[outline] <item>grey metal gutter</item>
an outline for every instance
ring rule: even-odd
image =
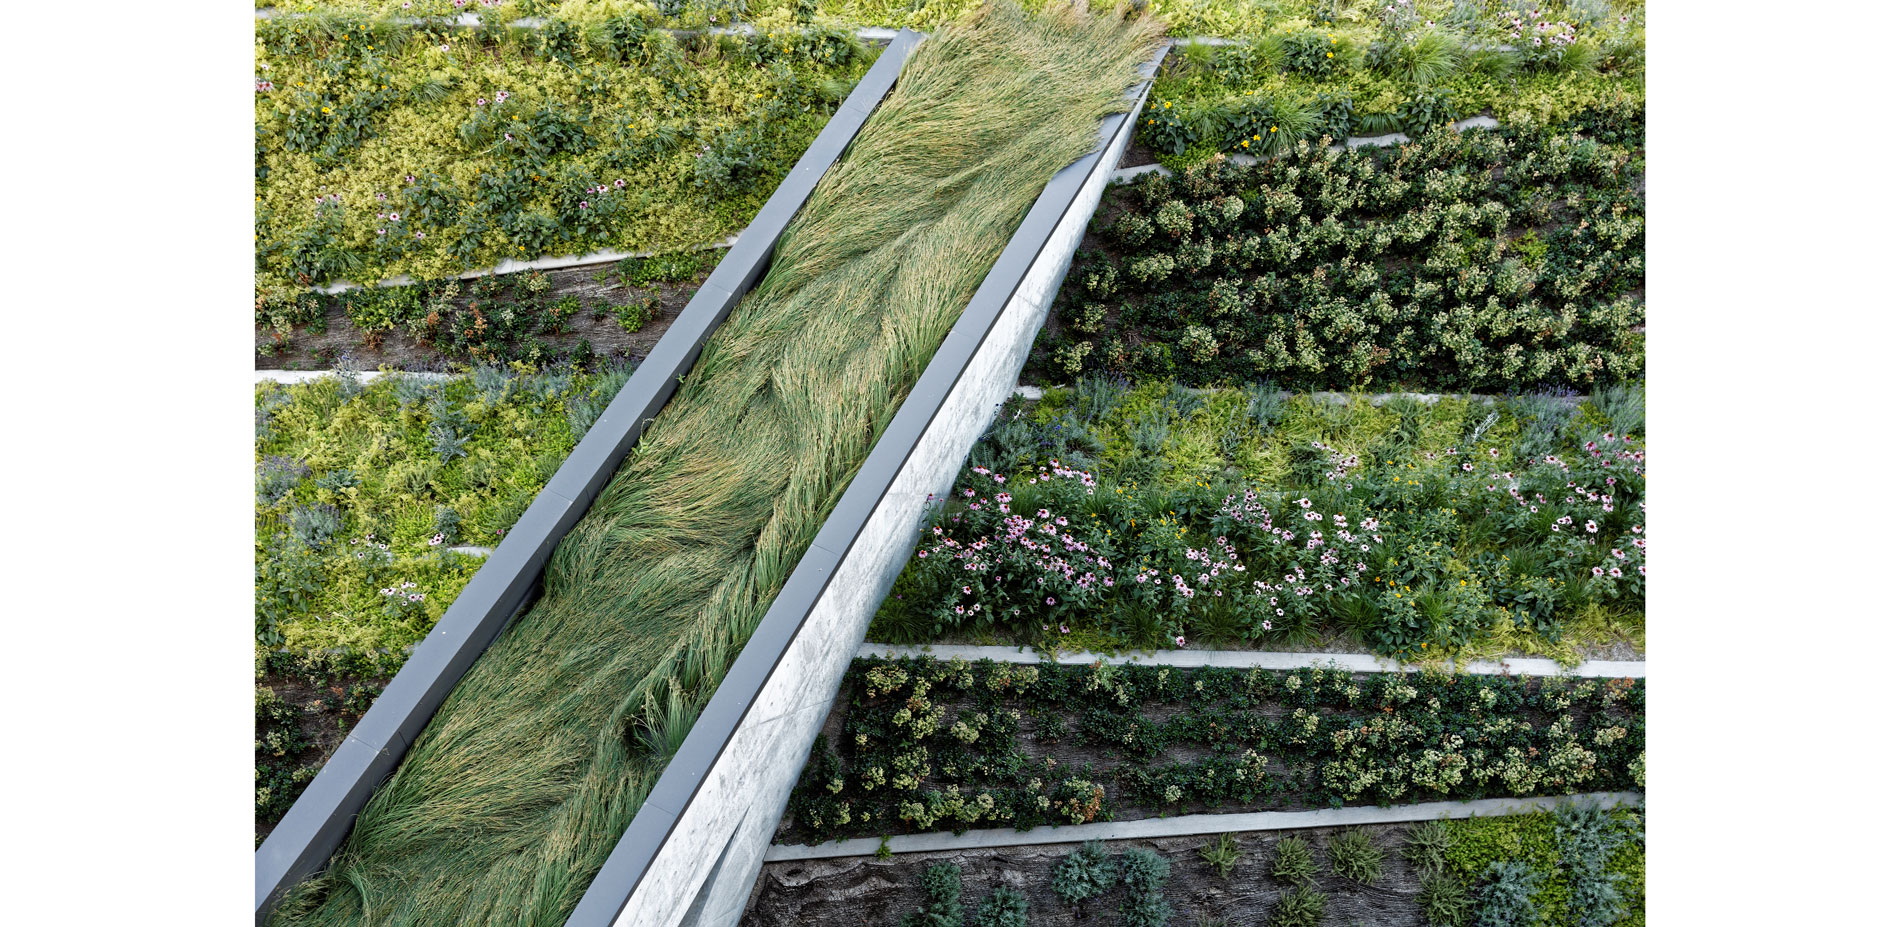
[[[894,83],[906,55],[922,36],[908,30],[899,34],[862,79],[644,361],[383,692],[254,855],[256,921],[261,924],[284,892],[323,867],[377,787],[390,773],[467,670],[534,595],[550,555],[610,479],[644,429],[667,402],[709,338],[765,271],[781,234],[829,167],[838,159]]]

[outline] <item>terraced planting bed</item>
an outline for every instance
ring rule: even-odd
[[[259,924],[1070,924],[1642,924],[1647,532],[1643,5],[1154,2],[1147,12],[850,0],[768,5],[295,0],[257,18],[256,595],[258,918]]]
[[[558,371],[521,377],[491,367],[458,379],[395,375],[366,383],[348,375],[295,384],[259,383],[256,398],[256,621],[258,697],[257,824],[260,839],[287,809],[334,748],[474,574],[487,551],[505,535],[630,374],[621,364],[579,376]]]
[[[1221,925],[1375,924],[1408,927],[1472,922],[1483,916],[1505,923],[1564,923],[1578,912],[1603,918],[1592,922],[1627,927],[1644,924],[1643,812],[1638,807],[1594,812],[1581,805],[1566,811],[1415,823],[1112,841],[1095,844],[1053,843],[1033,846],[906,853],[885,859],[864,856],[767,863],[744,923],[748,927],[814,922],[901,924],[921,911],[984,925],[1072,925],[1115,920],[1214,927]]]

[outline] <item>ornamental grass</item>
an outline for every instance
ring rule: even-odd
[[[1162,27],[1147,18],[1055,8],[1035,17],[998,4],[943,30],[921,45],[843,160],[828,173],[781,241],[773,266],[708,345],[700,361],[583,520],[554,552],[541,598],[476,663],[368,806],[326,872],[298,887],[276,913],[276,924],[560,924],[574,906],[864,458],[1048,179],[1095,145],[1100,117],[1122,109],[1138,65],[1157,46]]]

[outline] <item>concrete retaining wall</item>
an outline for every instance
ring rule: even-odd
[[[1131,132],[1148,86],[1145,80],[1134,94],[1134,110],[1104,121],[1101,149],[1057,173],[1037,201],[844,494],[572,916],[568,927],[725,927],[738,923],[777,823],[872,616],[912,552],[916,528],[931,498],[947,495],[967,453],[1009,394]],[[1143,71],[1150,77],[1163,56],[1158,53]]]

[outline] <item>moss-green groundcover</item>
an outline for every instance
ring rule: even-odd
[[[256,387],[255,599],[257,662],[256,814],[260,832],[286,812],[346,726],[358,718],[479,568],[483,558],[456,547],[491,547],[502,538],[627,378],[631,368],[621,363],[588,374],[552,369],[535,374],[481,367],[472,375],[446,380],[408,375],[385,376],[367,384],[352,374],[289,385],[264,382]]]
[[[260,20],[256,26],[255,249],[259,290],[342,280],[366,282],[399,274],[431,279],[492,265],[501,259],[612,250],[675,251],[722,240],[745,224],[849,91],[874,55],[851,35],[830,29],[742,37],[674,36],[637,13],[550,23],[539,29],[467,29],[328,16]]]

